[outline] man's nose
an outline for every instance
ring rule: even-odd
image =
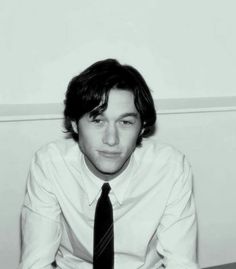
[[[103,143],[108,145],[110,146],[114,146],[118,144],[119,144],[119,136],[117,128],[115,125],[116,124],[109,124],[104,131],[103,139]]]

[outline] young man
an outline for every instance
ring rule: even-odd
[[[22,215],[22,228],[23,240],[21,269],[30,269],[53,268],[52,264],[62,269],[80,268],[125,269],[149,268],[184,269],[196,269],[196,220],[192,189],[191,169],[185,157],[170,146],[160,144],[151,136],[155,127],[156,115],[153,100],[148,87],[139,72],[131,66],[122,65],[115,60],[109,59],[94,64],[73,79],[68,86],[65,102],[65,126],[70,138],[52,143],[40,149],[32,161]]]

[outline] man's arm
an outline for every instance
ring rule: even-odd
[[[197,228],[195,207],[192,192],[192,175],[190,166],[187,161],[183,158],[182,171],[174,185],[170,194],[166,208],[157,232],[158,238],[157,251],[164,256],[164,262],[167,269],[195,269],[199,268],[196,261]]]
[[[22,214],[21,224],[22,234],[22,249],[21,262],[18,269],[28,269],[32,268],[37,269],[46,269],[52,268],[51,263],[53,262],[60,243],[61,234],[60,219],[60,208],[56,198],[53,192],[53,189],[47,176],[47,169],[43,167],[42,163],[40,162],[39,158],[35,158],[32,162],[28,179],[25,199]]]

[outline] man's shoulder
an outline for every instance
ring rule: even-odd
[[[78,144],[72,139],[62,139],[58,140],[52,141],[42,146],[36,151],[35,156],[36,160],[45,160],[43,161],[51,160],[55,160],[58,158],[64,158],[71,157],[77,153],[77,155],[79,150],[78,148]]]
[[[185,156],[181,151],[172,145],[166,143],[159,140],[155,138],[147,138],[149,139],[144,139],[141,147],[137,148],[136,152],[135,153],[137,158],[141,160],[145,159],[151,161],[152,163],[156,161],[159,162],[161,161],[166,162],[176,162],[178,163],[182,161]]]

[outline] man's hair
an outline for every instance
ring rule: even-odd
[[[131,91],[134,96],[134,103],[136,108],[140,115],[142,130],[137,140],[137,145],[141,145],[142,137],[148,137],[154,133],[156,118],[156,113],[153,100],[149,88],[141,74],[133,67],[128,65],[121,65],[116,59],[108,59],[96,62],[71,80],[68,86],[64,103],[65,104],[64,115],[64,126],[69,135],[73,137],[76,142],[79,139],[78,134],[73,130],[72,121],[76,122],[78,125],[78,121],[88,112],[92,118],[106,110],[108,104],[109,94],[111,89],[126,90]]]

